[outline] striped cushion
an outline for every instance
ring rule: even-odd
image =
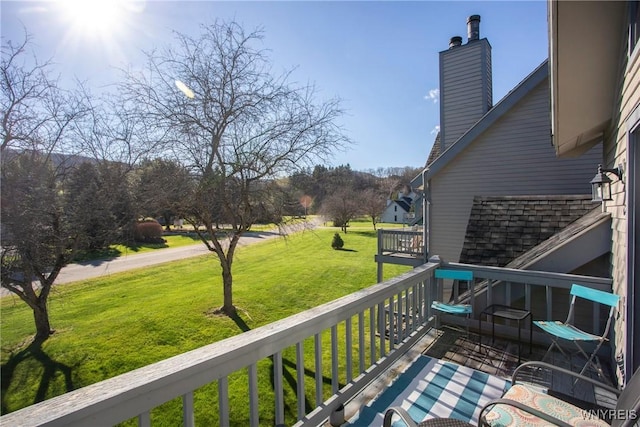
[[[544,393],[541,389],[521,384],[515,384],[502,398],[510,399],[541,411],[574,426],[596,426],[609,427],[609,424],[584,410]],[[547,426],[552,424],[517,408],[508,405],[498,404],[486,415],[485,419],[488,424],[494,427],[519,426]]]
[[[431,307],[434,309],[451,314],[471,314],[472,310],[471,305],[465,304],[446,304],[438,301],[434,301]]]
[[[602,340],[602,337],[585,332],[575,327],[575,326],[558,321],[534,321],[533,323],[548,333],[566,340],[575,341],[598,341]]]
[[[455,418],[462,421],[476,424],[481,408],[491,400],[501,397],[508,384],[505,380],[470,368],[421,355],[379,395],[372,401],[360,408],[359,413],[350,419],[347,426],[354,427],[381,427],[385,411],[391,407],[400,407],[406,410],[411,418],[418,422],[429,419],[440,418]]]

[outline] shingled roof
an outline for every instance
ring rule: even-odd
[[[405,212],[409,212],[411,208],[412,200],[411,198],[407,197],[401,197],[395,201],[399,207],[403,209]]]
[[[513,196],[491,197],[475,197],[466,232],[465,240],[460,259],[461,263],[477,264],[502,267],[509,263],[593,210],[600,207],[599,203],[591,201],[591,195],[555,195],[551,196]]]
[[[428,157],[427,162],[425,166],[427,167],[437,158],[438,158],[441,153],[441,149],[440,132],[438,132],[434,141],[432,148]]]
[[[505,267],[510,268],[525,269],[539,259],[549,254],[560,246],[584,232],[603,222],[607,222],[609,228],[610,226],[610,213],[601,211],[603,210],[598,206],[589,212],[576,220],[549,238],[508,263]]]

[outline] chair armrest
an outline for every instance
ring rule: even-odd
[[[602,383],[597,380],[577,373],[548,363],[537,361],[530,361],[522,364],[516,368],[512,376],[512,384],[516,384],[518,376],[522,370],[527,368],[536,367],[558,372],[564,374],[571,376],[579,380],[588,382],[600,388],[615,394],[617,396],[621,395],[621,391],[615,388]]]
[[[407,411],[400,407],[390,407],[385,413],[383,423],[383,427],[392,427],[392,418],[394,414],[398,416],[408,427],[418,427],[418,425],[410,416]]]
[[[489,402],[481,409],[478,420],[478,426],[491,426],[483,419],[483,414],[486,410],[490,410],[494,406],[499,404],[510,405],[522,411],[527,412],[541,419],[560,427],[572,427],[571,425],[563,421],[538,410],[511,399],[499,398],[501,399],[496,399]]]

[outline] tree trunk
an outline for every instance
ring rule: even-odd
[[[223,306],[221,307],[221,311],[230,316],[236,314],[236,309],[233,303],[232,281],[233,282],[231,267],[227,259],[221,259],[222,272],[223,284]]]
[[[51,329],[48,312],[47,302],[39,300],[37,303],[31,306],[33,311],[36,328],[36,335],[33,341],[40,343],[44,342],[53,332]]]

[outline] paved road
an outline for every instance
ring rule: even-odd
[[[61,284],[119,273],[129,270],[146,267],[172,261],[194,257],[210,253],[202,242],[192,245],[175,248],[170,248],[137,254],[134,252],[108,260],[96,260],[88,262],[73,264],[68,265],[62,269],[56,281],[56,284]],[[259,233],[248,233],[241,237],[239,245],[245,245],[272,238],[278,236],[278,234],[269,232]]]
[[[201,242],[197,244],[175,248],[169,248],[138,254],[134,252],[111,259],[97,260],[66,265],[61,271],[54,286],[62,284],[120,273],[126,271],[150,266],[172,261],[203,255],[209,253],[208,249]],[[281,235],[274,232],[250,232],[241,237],[239,245],[246,245]],[[0,287],[0,298],[12,293]]]

